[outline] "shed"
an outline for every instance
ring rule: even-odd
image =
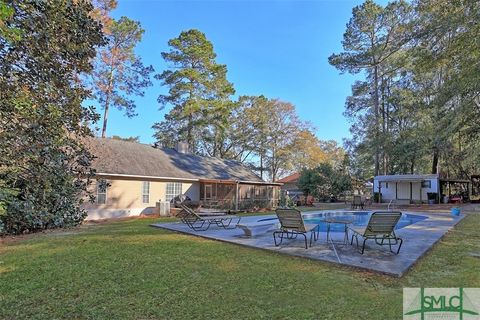
[[[416,174],[407,174],[403,175],[386,175],[376,176],[374,179],[374,192],[379,194],[377,201],[382,202],[389,202],[393,200],[403,203],[426,203],[428,200],[428,193],[435,194],[435,199],[439,202],[439,176],[435,174],[428,174],[424,175]]]

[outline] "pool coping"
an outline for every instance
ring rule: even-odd
[[[184,224],[180,222],[162,223],[151,224],[152,227],[162,228],[167,230],[233,244],[251,248],[260,249],[281,254],[288,255],[345,266],[346,267],[384,274],[389,276],[400,277],[406,274],[437,243],[450,230],[463,219],[466,215],[453,216],[446,212],[431,212],[403,211],[402,213],[426,216],[429,218],[396,230],[399,236],[403,236],[405,240],[399,255],[394,255],[387,251],[381,250],[379,246],[372,247],[368,246],[365,251],[364,255],[360,255],[352,245],[341,246],[325,242],[321,232],[319,243],[315,242],[312,247],[306,250],[297,243],[275,247],[270,232],[260,236],[247,238],[240,235],[244,232],[240,229],[226,230],[212,226],[208,231],[196,232],[190,229]],[[275,215],[243,216],[240,223],[251,223],[259,220],[276,217]],[[319,210],[318,213],[343,211],[354,212],[350,210]],[[416,241],[408,241],[408,238],[416,235],[421,237],[414,237]],[[333,232],[333,234],[340,234],[343,238],[343,232]],[[314,213],[307,211],[306,215]]]

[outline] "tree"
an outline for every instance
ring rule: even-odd
[[[117,21],[113,20],[109,20],[104,29],[108,41],[107,45],[99,49],[95,63],[95,69],[92,75],[93,89],[96,98],[104,110],[102,134],[102,138],[106,136],[108,113],[111,106],[115,107],[119,110],[123,110],[127,117],[132,117],[136,116],[136,105],[134,100],[130,98],[133,95],[144,96],[144,88],[152,85],[150,78],[150,74],[154,71],[152,66],[144,66],[141,60],[134,52],[136,45],[141,41],[144,31],[141,27],[139,22],[133,21],[126,17],[122,17]],[[106,17],[103,13],[99,17]]]
[[[111,138],[115,140],[119,140],[123,141],[139,143],[140,142],[139,137],[140,136],[123,137],[117,135],[113,135]]]
[[[11,6],[14,10],[7,23],[7,28],[13,26],[21,33],[21,37],[0,38],[0,186],[1,190],[0,233],[19,233],[57,227],[74,226],[81,222],[87,214],[80,207],[91,172],[89,167],[91,156],[80,141],[91,133],[88,124],[97,119],[92,107],[82,107],[82,102],[89,94],[80,80],[82,74],[91,72],[92,67],[90,62],[95,56],[95,47],[104,44],[100,25],[90,17],[93,7],[85,1],[67,2],[58,0],[46,1],[29,1],[11,2]]]
[[[351,190],[352,184],[350,176],[341,169],[335,169],[330,163],[323,163],[312,169],[303,169],[300,173],[298,184],[299,188],[307,195],[312,195],[320,198],[324,200],[330,199],[331,195],[336,196],[345,191]]]
[[[381,115],[381,102],[382,90],[381,85],[382,77],[392,71],[387,66],[388,62],[402,47],[409,39],[408,34],[404,28],[410,16],[410,7],[405,1],[391,2],[384,8],[376,4],[372,0],[368,0],[353,9],[353,15],[348,24],[342,44],[345,51],[339,54],[334,54],[329,57],[329,62],[343,72],[358,73],[362,71],[366,71],[370,97],[363,106],[372,109],[373,120],[371,128],[373,132],[374,158],[374,174],[378,175],[380,171],[380,165],[381,141],[380,137]]]
[[[4,38],[6,42],[11,41],[17,39],[21,34],[21,30],[11,25],[12,18],[14,14],[14,8],[3,0],[0,0],[0,36]]]
[[[269,177],[271,181],[275,181],[282,175],[293,170],[294,166],[293,162],[295,149],[295,141],[302,130],[308,130],[309,124],[301,120],[298,115],[293,104],[275,99],[269,101],[260,112],[261,112],[269,122],[260,127],[265,130],[258,135],[260,140],[256,140],[257,146],[262,146],[259,155],[269,173]]]
[[[319,140],[311,130],[307,129],[299,131],[293,142],[294,147],[292,151],[292,166],[294,171],[299,172],[303,169],[311,169],[316,167],[320,163],[327,162],[329,157],[329,156],[322,147],[323,142]]]
[[[480,29],[478,22],[480,18],[480,3],[470,0],[460,1],[456,3],[443,0],[437,1],[425,0],[416,2],[415,36],[418,44],[410,51],[416,58],[412,69],[416,77],[422,85],[419,90],[423,97],[422,104],[429,116],[426,123],[430,125],[431,169],[432,173],[437,173],[438,168],[444,167],[445,174],[465,177],[479,169],[474,163],[478,163],[479,154],[475,152],[475,142],[479,136],[479,105],[480,80],[478,58],[480,54],[480,45],[477,40]]]
[[[228,118],[234,106],[229,97],[235,93],[233,86],[226,78],[227,69],[226,65],[217,64],[215,60],[216,56],[212,44],[202,32],[194,29],[181,32],[179,37],[169,40],[170,51],[161,53],[163,58],[171,67],[155,77],[163,82],[161,83],[169,88],[168,94],[161,94],[158,99],[162,109],[168,106],[172,106],[164,121],[153,125],[157,132],[156,137],[165,137],[165,132],[157,131],[163,128],[176,129],[175,136],[180,140],[185,140],[193,152],[205,153],[206,148],[200,150],[199,140],[203,139],[205,143],[214,144],[210,151],[215,157],[218,150],[217,146],[223,138]]]
[[[268,102],[267,98],[263,96],[242,96],[234,103],[233,108],[228,118],[227,124],[224,128],[223,136],[215,145],[207,141],[201,141],[202,147],[208,155],[212,156],[215,154],[217,157],[236,160],[242,162],[248,162],[256,155],[261,153],[262,147],[262,143],[253,144],[252,141],[256,141],[261,142],[265,140],[261,136],[268,124],[268,116],[263,109]],[[264,168],[258,168],[262,176]],[[213,151],[216,147],[216,152]]]
[[[480,84],[478,58],[480,54],[480,46],[476,40],[479,34],[480,2],[471,0],[464,0],[453,3],[447,0],[419,0],[410,5],[395,1],[390,3],[378,13],[377,33],[380,47],[369,51],[360,46],[353,46],[341,55],[332,55],[331,62],[342,70],[353,72],[358,62],[372,54],[386,57],[378,65],[378,82],[376,87],[371,67],[365,69],[367,78],[363,81],[357,81],[352,87],[352,95],[347,98],[345,115],[352,120],[352,139],[348,140],[347,145],[355,174],[366,179],[379,172],[383,164],[383,174],[404,173],[421,173],[430,172],[452,177],[466,178],[479,169],[480,158],[477,141],[479,137],[479,100]],[[378,114],[373,106],[374,91],[378,92]],[[367,3],[355,9],[352,20],[356,19],[355,10],[366,11]],[[350,58],[361,52],[366,53],[358,60]],[[378,156],[378,165],[372,166],[372,159]],[[356,26],[368,26],[368,23],[357,23]],[[382,26],[389,26],[388,31],[382,31]],[[363,43],[348,41],[348,45]],[[369,39],[367,34],[363,39]]]

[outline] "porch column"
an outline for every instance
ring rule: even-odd
[[[238,204],[239,188],[239,184],[237,180],[236,184],[235,199],[235,210],[238,211]]]

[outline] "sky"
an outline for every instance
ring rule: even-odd
[[[168,40],[177,37],[182,31],[194,28],[202,31],[213,44],[218,63],[226,64],[228,69],[227,79],[234,84],[236,92],[235,97],[242,95],[264,95],[269,98],[277,98],[294,104],[300,117],[312,123],[316,130],[317,137],[323,140],[334,139],[341,144],[343,138],[350,136],[349,129],[350,124],[342,114],[346,97],[351,93],[350,89],[355,77],[348,74],[342,74],[327,62],[329,55],[343,51],[341,41],[354,6],[362,1],[351,1],[257,0],[176,1],[154,0],[119,0],[118,7],[112,14],[116,18],[123,16],[139,21],[145,30],[143,38],[136,51],[146,65],[152,65],[159,74],[168,67],[159,53],[168,51]],[[169,107],[161,110],[157,100],[158,95],[169,91],[154,79],[154,85],[146,90],[145,97],[135,97],[138,117],[126,118],[120,110],[110,109],[107,130],[107,136],[118,135],[123,137],[139,136],[142,143],[154,143],[152,124],[162,120]]]

